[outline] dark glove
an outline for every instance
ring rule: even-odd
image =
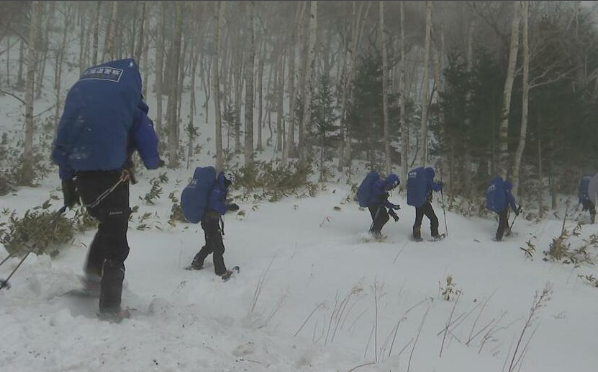
[[[389,214],[395,221],[396,223],[399,219],[399,218],[397,214],[392,210],[390,210]]]
[[[515,212],[516,216],[517,216],[521,213],[522,209],[522,207],[520,204]]]
[[[230,204],[226,206],[226,210],[229,211],[237,211],[241,208],[238,205],[233,203],[234,204]]]
[[[62,188],[64,201],[64,205],[71,209],[77,204],[81,205],[80,197],[76,189],[74,181],[71,179],[67,180],[62,180]]]
[[[400,205],[394,205],[393,203],[392,208],[394,210],[398,210],[400,209]]]

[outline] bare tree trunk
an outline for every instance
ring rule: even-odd
[[[214,19],[216,52],[212,64],[213,77],[212,78],[214,99],[216,127],[216,138],[215,142],[216,150],[216,168],[218,171],[222,171],[224,167],[223,151],[222,146],[222,122],[220,104],[221,97],[220,96],[219,67],[219,58],[221,51],[221,42],[222,24],[225,10],[226,2],[222,1],[215,2],[215,15]]]
[[[530,62],[528,38],[528,23],[529,1],[523,1],[523,10],[522,14],[523,20],[522,38],[523,48],[523,79],[522,83],[523,87],[522,104],[522,115],[520,133],[520,137],[515,159],[512,178],[513,178],[513,186],[517,195],[521,196],[520,177],[519,178],[520,173],[521,163],[526,143],[528,118],[529,98],[529,66]]]
[[[84,57],[85,53],[85,44],[86,26],[87,22],[83,21],[80,25],[80,34],[79,41],[80,45],[79,52],[79,74],[82,75],[85,68],[85,61]],[[81,2],[79,5],[80,18],[86,18],[84,9],[85,3]]]
[[[168,125],[169,131],[168,138],[169,168],[176,168],[178,164],[179,126],[177,115],[178,101],[177,103],[178,93],[179,67],[181,56],[182,24],[183,22],[183,11],[181,2],[175,2],[175,11],[176,15],[175,28],[175,32],[173,44],[173,54],[171,70],[171,74],[169,81],[168,114]]]
[[[287,141],[282,160],[284,164],[290,156],[294,156],[295,150],[295,111],[296,98],[295,87],[295,65],[296,53],[297,33],[297,29],[302,22],[304,10],[305,10],[305,2],[301,2],[298,7],[292,31],[289,60],[289,124]]]
[[[383,110],[385,155],[386,175],[392,173],[392,165],[389,128],[388,117],[388,99],[387,94],[388,84],[388,80],[387,43],[386,35],[384,27],[384,1],[379,1],[379,28],[382,45],[382,59],[383,79],[382,86]]]
[[[199,47],[194,44],[191,47],[197,49],[196,52],[192,49],[191,56],[192,64],[190,97],[189,112],[188,135],[187,167],[189,170],[191,159],[193,155],[193,150],[195,134],[194,122],[194,118],[196,111],[196,98],[195,91],[196,73],[199,57]]]
[[[519,41],[520,1],[513,1],[513,13],[511,37],[509,58],[507,74],[503,94],[503,106],[501,116],[501,122],[499,128],[499,164],[498,168],[501,176],[506,179],[508,174],[509,153],[508,152],[508,133],[510,109],[513,82],[515,77],[515,71],[518,49]]]
[[[150,19],[148,15],[148,19],[143,22],[147,23],[147,28],[144,33],[145,34],[144,39],[143,46],[142,59],[143,81],[143,93],[144,97],[148,97],[148,89],[149,67],[149,33],[150,35],[149,24]],[[147,7],[147,3],[145,3],[143,7]]]
[[[424,49],[424,66],[421,99],[421,121],[420,162],[421,166],[426,166],[427,162],[427,145],[428,141],[427,134],[427,124],[428,108],[429,92],[428,69],[430,54],[430,49],[432,6],[432,1],[426,1],[426,25]]]
[[[106,33],[104,49],[102,58],[102,62],[105,62],[109,60],[114,57],[116,53],[115,49],[117,30],[117,25],[118,9],[119,5],[118,1],[113,1],[112,4],[111,17]]]
[[[465,146],[463,156],[463,177],[462,177],[464,189],[467,196],[471,195],[472,180],[471,155],[468,146]],[[467,65],[466,65],[468,77],[470,79],[473,66],[473,45],[476,22],[475,13],[473,13],[472,18],[468,32],[467,51]],[[470,116],[467,114],[465,121],[465,127],[468,134],[472,131]],[[466,104],[468,107],[471,103],[471,91],[469,88],[466,94]],[[451,184],[457,180],[451,179]],[[468,144],[467,140],[463,143]]]
[[[141,15],[141,19],[139,27],[138,40],[135,49],[134,55],[134,59],[139,63],[142,57],[142,53],[144,45],[143,40],[144,42],[144,27],[147,22],[148,17],[147,16],[147,2],[142,0],[141,4],[142,8]]]
[[[211,58],[205,57],[204,60],[210,61],[204,64],[201,69],[202,75],[204,77],[202,80],[202,84],[204,91],[205,100],[203,106],[205,110],[205,123],[208,124],[209,120],[209,103],[211,95],[211,75],[212,63],[213,63]]]
[[[280,43],[281,47],[279,54],[279,67],[277,90],[277,118],[276,123],[277,133],[276,144],[275,148],[276,152],[283,152],[283,124],[282,126],[284,111],[283,105],[284,103],[284,96],[285,74],[285,48],[283,47],[284,43],[284,36],[283,36]]]
[[[68,10],[65,10],[67,13],[64,18],[63,30],[61,43],[57,49],[55,59],[55,68],[54,83],[54,87],[56,98],[55,110],[54,115],[54,119],[58,121],[61,107],[61,94],[62,72],[62,67],[66,50],[67,32],[69,30],[71,22],[70,21],[71,18]]]
[[[160,136],[162,133],[162,125],[163,111],[162,107],[163,97],[163,84],[164,80],[163,78],[164,56],[165,32],[166,34],[165,25],[165,11],[166,3],[162,1],[161,5],[158,31],[158,35],[156,47],[156,58],[155,75],[156,93],[157,105],[156,126],[156,130]]]
[[[23,164],[22,183],[25,185],[32,185],[34,177],[33,165],[33,146],[34,124],[33,112],[34,106],[34,90],[35,74],[37,66],[37,45],[39,36],[39,32],[41,20],[42,4],[40,1],[33,1],[28,41],[28,52],[25,97],[25,136],[23,158]]]
[[[25,56],[25,51],[24,42],[21,38],[19,50],[19,62],[17,78],[17,86],[18,88],[22,87],[24,83],[23,78],[23,68]]]
[[[101,1],[97,1],[97,5],[94,18],[93,38],[92,55],[92,65],[98,65],[98,55],[99,33],[99,28],[101,8]]]
[[[303,115],[303,123],[302,127],[304,134],[304,142],[300,147],[300,159],[303,165],[307,164],[310,146],[311,120],[311,99],[313,91],[313,75],[315,67],[315,53],[317,30],[317,19],[318,1],[311,1],[311,7],[309,23],[308,59],[306,70],[306,80]]]
[[[402,142],[401,146],[402,150],[401,155],[401,159],[402,171],[401,178],[406,186],[408,168],[410,139],[409,126],[406,117],[406,108],[407,94],[405,74],[406,69],[405,40],[404,26],[405,22],[404,17],[404,2],[400,1],[400,13],[401,21],[400,19],[401,34],[400,49],[401,59],[399,77],[399,97],[400,121]]]
[[[248,35],[249,41],[249,51],[245,75],[246,84],[245,89],[245,133],[244,154],[245,166],[249,167],[253,165],[253,148],[254,106],[254,84],[255,54],[254,16],[255,2],[251,1],[249,5]]]
[[[544,217],[544,183],[543,174],[542,151],[542,143],[540,133],[540,126],[541,120],[539,116],[538,119],[538,161],[538,182],[539,180],[538,188],[538,192],[539,214],[540,218]]]
[[[258,80],[258,101],[259,99],[258,108],[258,133],[257,146],[256,151],[260,152],[263,151],[262,135],[262,131],[263,109],[263,83],[264,63],[266,52],[266,47],[264,42],[263,50],[261,54],[259,63],[258,64],[259,75]]]

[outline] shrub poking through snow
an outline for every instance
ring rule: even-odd
[[[439,285],[441,296],[445,301],[450,301],[456,297],[462,294],[461,290],[457,288],[456,284],[454,281],[453,277],[449,275],[449,276],[446,277],[446,282],[444,286],[439,282]]]
[[[58,254],[58,250],[61,245],[72,240],[75,233],[75,228],[73,222],[62,215],[58,217],[53,227],[40,233],[40,229],[45,229],[55,213],[47,211],[49,205],[47,201],[44,206],[35,208],[32,210],[27,210],[21,219],[14,212],[10,217],[5,229],[0,230],[0,241],[9,253],[24,254],[35,245],[34,253],[43,254],[49,254],[53,257]]]
[[[586,282],[590,285],[596,288],[598,288],[598,279],[591,274],[589,275],[578,275],[578,277]]]

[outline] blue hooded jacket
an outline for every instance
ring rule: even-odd
[[[434,182],[435,172],[433,168],[429,167],[425,169],[427,182],[426,187],[428,196],[429,195],[434,191],[437,192],[441,190],[442,186],[438,183]]]
[[[52,155],[53,160],[59,167],[59,172],[62,179],[71,179],[76,171],[105,170],[121,170],[128,156],[137,149],[146,167],[150,169],[157,168],[160,161],[157,148],[158,140],[151,122],[147,116],[148,106],[142,101],[142,83],[138,66],[133,59],[123,59],[88,68],[70,90],[66,99],[63,114],[58,124]]]
[[[396,206],[388,201],[388,191],[389,191],[395,188],[400,184],[399,177],[395,174],[391,174],[384,180],[380,178],[374,184],[372,190],[373,196],[373,200],[377,200],[376,204],[384,203],[384,206],[388,208],[392,208]]]
[[[211,210],[217,212],[221,216],[226,213],[226,200],[228,192],[228,183],[223,172],[220,172],[217,177],[216,183],[215,184],[210,192],[207,206],[207,210]]]
[[[511,181],[507,180],[506,182],[505,180],[505,191],[507,203],[511,206],[512,210],[515,212],[517,211],[516,200],[511,191],[512,191],[513,186]]]

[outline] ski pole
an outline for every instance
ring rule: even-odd
[[[521,206],[519,206],[518,211],[518,212],[515,216],[509,228],[509,231],[511,231],[518,216],[521,212]]]
[[[5,288],[10,289],[9,281],[26,259],[30,253],[32,253],[35,249],[39,240],[33,244],[13,270],[6,279],[0,279],[0,290]],[[58,220],[58,218],[66,211],[67,207],[66,205],[60,209],[56,212],[54,214],[51,218],[48,224],[42,229],[38,230],[40,233],[38,237],[52,228]],[[1,262],[4,263],[10,256]]]

